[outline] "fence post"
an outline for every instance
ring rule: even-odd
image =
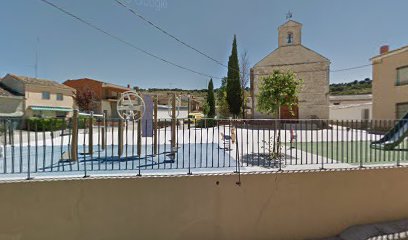
[[[123,153],[123,120],[121,119],[119,119],[118,124],[118,157],[120,158]]]
[[[176,150],[176,95],[177,94],[173,93],[172,98],[172,116],[171,127],[171,150],[172,152]]]
[[[139,115],[139,118],[137,122],[137,153],[139,158],[141,157],[142,143],[142,120]],[[140,166],[139,167],[140,169]]]
[[[105,150],[106,148],[107,140],[106,142],[107,138],[107,110],[104,110],[103,113],[103,123],[101,131],[102,137],[101,142],[102,140],[102,150]]]
[[[188,128],[189,130],[191,125],[190,120],[190,116],[189,118],[190,112],[190,103],[191,105],[190,95],[188,95],[188,100],[187,115],[188,124]]]
[[[72,134],[71,150],[70,157],[72,161],[78,161],[78,109],[74,109],[73,111],[72,122]]]
[[[27,121],[27,133],[28,149],[29,154],[30,152],[31,145],[30,142],[30,121]],[[27,170],[27,176],[26,180],[30,180],[32,179],[30,174],[31,160],[30,156],[32,155],[28,154],[28,158],[27,159],[28,163]]]
[[[154,145],[154,155],[157,155],[158,153],[158,145],[157,147],[158,141],[158,135],[157,137],[158,129],[158,96],[156,95],[154,99],[154,125],[153,127],[154,131],[153,135]]]
[[[89,123],[89,127],[88,144],[88,151],[90,155],[93,155],[93,114],[94,114],[92,110],[90,113]]]

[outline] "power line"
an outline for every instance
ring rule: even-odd
[[[200,72],[178,64],[166,59],[165,59],[139,47],[115,35],[110,33],[103,29],[75,15],[67,10],[66,10],[47,0],[39,0],[46,4],[73,18],[106,35],[130,47],[143,53],[156,59],[176,67],[196,74],[207,77],[217,79],[221,79],[223,78],[213,76],[205,73]]]
[[[367,64],[353,67],[341,69],[333,70],[330,72],[339,72],[352,70],[368,67],[374,65],[375,63],[373,64]]]
[[[220,61],[212,57],[200,50],[194,47],[177,37],[165,30],[161,27],[149,20],[145,17],[132,8],[125,4],[119,0],[115,0],[118,4],[126,9],[146,23],[157,29],[159,31],[178,42],[183,45],[189,48],[203,56],[220,65],[228,69],[235,70],[233,71],[241,72],[237,69],[229,68],[229,67]]]
[[[330,73],[333,73],[347,71],[364,68],[375,65],[377,63],[371,63],[373,64],[368,64],[352,67],[340,69],[333,70],[329,70]],[[317,61],[315,62],[307,62],[301,63],[283,64],[274,64],[262,66],[260,67],[281,67],[298,65],[313,64],[318,63],[322,63],[321,61]],[[328,69],[316,69],[315,70],[311,70],[295,71],[292,72],[296,73],[302,73],[321,72],[328,71]],[[264,76],[269,74],[260,74],[258,73],[253,75],[260,76]]]

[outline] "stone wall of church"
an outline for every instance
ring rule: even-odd
[[[283,67],[274,67],[270,66],[254,67],[253,70],[253,91],[252,93],[255,97],[255,101],[253,101],[254,106],[253,117],[256,118],[274,118],[274,116],[270,116],[259,113],[256,109],[257,101],[257,96],[259,92],[258,84],[262,78],[271,74],[276,69],[287,71],[289,69],[295,72],[300,79],[304,81],[299,97],[299,119],[310,119],[316,117],[320,119],[329,119],[329,62],[320,62],[305,64],[288,65]]]

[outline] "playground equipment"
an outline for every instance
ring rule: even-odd
[[[122,93],[117,103],[117,112],[121,119],[136,120],[140,120],[143,116],[145,109],[145,104],[143,98],[138,94],[134,91],[127,91],[123,93]]]
[[[408,136],[408,112],[403,118],[399,120],[395,126],[387,133],[380,140],[371,142],[370,147],[373,149],[389,151],[408,151],[408,149],[399,149],[395,148]]]
[[[117,103],[117,112],[120,117],[118,125],[118,132],[119,136],[118,140],[118,154],[120,157],[123,153],[123,143],[124,145],[123,136],[123,120],[126,120],[126,124],[128,120],[137,121],[137,150],[139,157],[141,154],[141,146],[142,122],[141,120],[144,114],[145,110],[145,104],[143,99],[137,92],[133,91],[127,91],[122,93]]]
[[[94,118],[103,118],[102,135],[101,143],[102,149],[106,149],[106,114],[94,114],[93,112],[89,113],[79,113],[78,109],[74,109],[73,113],[72,122],[72,136],[71,145],[72,145],[71,149],[70,154],[64,154],[61,160],[65,160],[78,161],[78,117],[83,116],[90,117],[86,120],[88,120],[88,152],[81,154],[91,155],[94,153],[93,146],[93,138]]]

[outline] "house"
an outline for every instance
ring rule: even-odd
[[[337,95],[329,97],[330,103],[330,120],[371,120],[372,114],[372,94],[364,94],[362,95]]]
[[[12,74],[7,74],[1,81],[0,83],[3,89],[14,95],[23,97],[22,109],[25,118],[34,117],[67,117],[73,109],[74,104],[73,97],[75,90],[67,86],[54,81],[23,76],[19,76]],[[17,109],[20,107],[11,107]]]
[[[309,119],[314,118],[325,119],[329,119],[329,71],[330,61],[325,57],[302,45],[301,37],[302,24],[292,20],[289,20],[278,28],[278,48],[254,65],[250,72],[250,79],[252,103],[252,114],[253,118],[272,118],[277,116],[263,115],[256,110],[257,104],[257,96],[259,89],[259,84],[262,78],[272,74],[274,70],[292,71],[304,82],[298,98],[298,105],[294,109],[294,116],[288,111],[287,107],[283,106],[280,114],[282,119]]]
[[[372,70],[373,78],[373,118],[378,120],[395,119],[401,119],[408,111],[408,46],[406,46],[390,51],[389,46],[385,45],[380,48],[380,54],[370,59],[373,66]]]
[[[129,91],[131,90],[130,86],[126,87],[104,82],[98,80],[87,78],[81,78],[83,79],[69,80],[65,81],[63,84],[70,87],[75,89],[78,93],[89,90],[93,93],[95,103],[93,109],[94,113],[100,114],[107,110],[107,117],[114,118],[119,117],[117,113],[117,102],[123,92]]]
[[[6,89],[0,82],[0,117],[22,117],[24,114],[24,99],[23,95],[16,93]]]

